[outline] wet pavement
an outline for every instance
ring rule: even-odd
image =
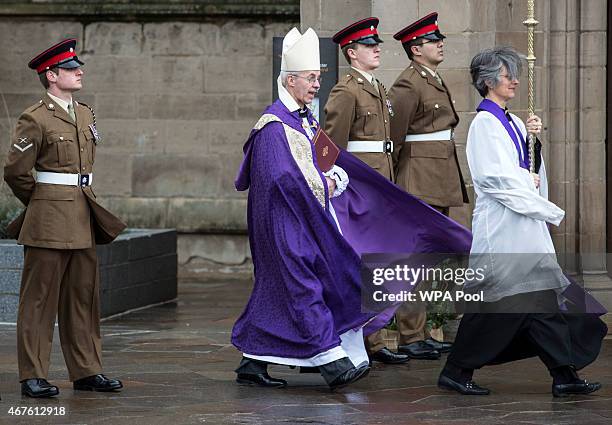
[[[270,367],[271,375],[286,379],[290,386],[282,390],[238,386],[233,371],[240,359],[240,354],[229,344],[231,328],[248,297],[250,284],[242,282],[211,284],[181,282],[178,302],[151,308],[106,321],[102,325],[105,374],[124,380],[125,390],[119,393],[74,392],[68,381],[56,331],[49,380],[60,387],[60,395],[54,399],[36,400],[20,397],[18,384],[14,325],[0,325],[0,423],[111,424],[324,424],[598,424],[612,424],[612,340],[606,340],[600,358],[581,373],[584,377],[601,382],[605,387],[593,396],[577,396],[567,399],[554,399],[550,393],[550,378],[542,364],[535,358],[501,366],[487,367],[474,375],[478,383],[492,389],[492,395],[484,397],[469,397],[439,390],[435,384],[444,359],[437,361],[411,361],[408,365],[387,366],[376,363],[368,378],[336,392],[330,392],[319,375],[298,373],[286,367]],[[10,407],[38,408],[38,413],[59,413],[65,408],[65,415],[46,416],[17,416],[9,414]]]

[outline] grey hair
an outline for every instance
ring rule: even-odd
[[[518,79],[522,71],[522,61],[525,57],[510,47],[500,46],[489,49],[485,49],[474,56],[471,61],[470,68],[472,83],[482,97],[485,97],[488,93],[489,89],[488,82],[492,87],[496,87],[501,81],[501,71],[502,67],[506,68],[509,78],[513,80]]]
[[[280,71],[280,77],[282,86],[286,88],[287,86],[287,80],[290,75],[294,75],[295,74],[289,71]]]

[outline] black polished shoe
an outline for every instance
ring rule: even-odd
[[[73,382],[73,386],[74,390],[94,391],[101,392],[108,392],[115,391],[119,390],[123,388],[121,381],[114,379],[110,379],[105,376],[101,374],[95,375],[80,379]]]
[[[395,353],[389,350],[389,349],[385,347],[375,353],[371,356],[371,360],[387,364],[402,364],[407,362],[411,359],[407,354]]]
[[[404,345],[400,345],[397,350],[401,353],[406,354],[413,359],[417,359],[436,360],[440,358],[440,352],[434,349],[428,344],[424,341],[417,341],[412,343]]]
[[[588,394],[594,392],[598,390],[602,387],[600,383],[590,383],[585,380],[581,380],[576,382],[568,384],[552,384],[552,392],[554,397],[567,397],[573,394]]]
[[[46,379],[38,378],[28,379],[21,382],[21,393],[26,396],[36,398],[43,398],[57,396],[59,393],[59,389],[55,386],[50,384]]]
[[[264,387],[277,388],[282,388],[287,386],[287,382],[281,379],[273,378],[266,373],[253,374],[239,373],[238,372],[236,382],[240,384],[249,385],[256,385]]]
[[[439,352],[440,353],[447,353],[451,351],[453,344],[449,342],[447,342],[439,341],[431,337],[430,337],[425,340],[425,343],[431,347],[433,349]]]
[[[438,382],[438,387],[442,389],[453,390],[458,392],[464,395],[489,395],[490,393],[489,389],[478,386],[474,381],[470,380],[464,383],[459,382],[454,380],[447,376],[440,374]]]
[[[370,370],[369,365],[364,365],[357,368],[352,368],[348,370],[339,376],[333,381],[329,383],[329,387],[333,390],[338,389],[344,387],[361,379],[367,376]]]

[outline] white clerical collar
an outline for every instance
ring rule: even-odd
[[[68,105],[72,104],[72,98],[70,102],[68,102],[55,96],[48,92],[47,91],[48,96],[58,105],[68,113]]]
[[[358,69],[354,67],[350,67],[354,70],[358,72],[364,76],[368,82],[372,84],[374,77],[373,75],[365,71]]]
[[[285,105],[290,112],[294,112],[301,109],[296,101],[281,83],[279,76],[278,83],[278,92],[280,101]]]
[[[286,89],[283,85],[282,85],[280,75],[277,80],[277,83],[279,99],[287,108],[289,112],[293,112],[298,111],[302,109],[297,102]],[[306,132],[310,141],[315,136],[306,117],[302,117],[302,126]],[[307,109],[306,105],[303,109]]]

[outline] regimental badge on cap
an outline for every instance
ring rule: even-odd
[[[333,36],[333,41],[343,47],[354,42],[357,43],[369,45],[374,45],[384,42],[378,37],[377,27],[379,23],[379,19],[375,17],[370,17],[354,23],[342,29]]]
[[[77,58],[75,51],[77,40],[73,38],[62,41],[46,50],[38,55],[28,63],[28,67],[35,70],[40,74],[54,67],[56,67],[68,69],[77,68],[85,64]]]
[[[445,39],[447,37],[440,33],[437,20],[439,15],[436,11],[426,16],[409,25],[396,33],[393,37],[403,43],[409,43],[420,38],[436,41]]]

